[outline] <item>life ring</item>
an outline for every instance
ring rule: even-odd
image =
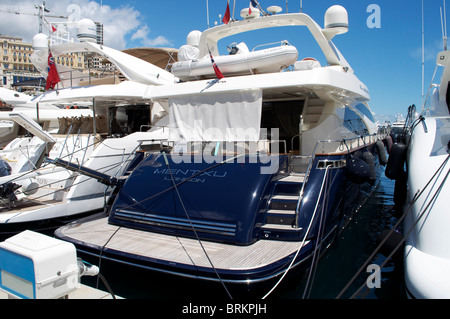
[[[384,166],[386,165],[388,160],[384,143],[380,140],[379,139],[376,143],[377,151],[380,164]]]
[[[406,145],[402,143],[395,143],[392,147],[386,167],[385,172],[385,176],[392,180],[396,180],[404,171],[404,165],[406,157]]]

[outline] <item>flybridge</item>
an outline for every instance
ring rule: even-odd
[[[297,13],[266,16],[261,18],[251,19],[247,19],[218,26],[205,30],[201,35],[198,47],[200,57],[207,55],[210,50],[213,55],[219,55],[217,43],[220,39],[240,33],[254,30],[274,27],[291,26],[306,26],[309,30],[322,50],[327,60],[330,65],[341,65],[345,67],[347,63],[340,53],[330,40],[336,35],[344,33],[348,31],[348,16],[346,10],[340,6],[333,6],[326,11],[325,16],[325,25],[323,30],[310,16],[303,13]]]

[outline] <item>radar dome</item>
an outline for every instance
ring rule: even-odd
[[[78,22],[77,27],[77,36],[80,42],[97,42],[97,28],[95,24],[92,20],[88,19],[83,19]]]
[[[339,5],[334,5],[327,10],[325,14],[324,25],[325,29],[334,29],[338,31],[340,32],[338,33],[344,33],[348,31],[348,14],[345,8]]]
[[[187,37],[186,44],[191,46],[198,47],[200,40],[200,38],[202,34],[202,32],[197,30],[194,30],[189,33]]]
[[[42,50],[48,48],[48,39],[47,35],[40,33],[38,34],[36,34],[33,38],[33,50],[35,51]]]
[[[348,14],[345,8],[339,5],[334,5],[327,10],[325,14],[324,23],[324,28],[323,32],[327,38],[329,40],[338,34],[342,34],[348,32]]]
[[[267,9],[267,11],[274,15],[282,11],[282,8],[278,6],[269,6]]]
[[[250,19],[254,18],[259,17],[261,13],[259,9],[255,8],[252,8],[250,14],[250,8],[245,8],[241,10],[240,15],[242,18],[246,19]]]

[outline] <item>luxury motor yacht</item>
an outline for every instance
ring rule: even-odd
[[[377,184],[382,163],[377,158],[385,158],[385,148],[368,104],[370,98],[369,91],[332,41],[333,37],[348,32],[348,13],[342,6],[333,6],[326,11],[324,29],[305,13],[275,14],[280,11],[272,7],[270,15],[258,9],[242,9],[240,20],[233,20],[200,32],[194,30],[188,34],[186,44],[178,51],[178,61],[170,68],[175,78],[173,83],[149,86],[145,96],[153,102],[168,106],[169,132],[166,145],[158,152],[138,154],[131,161],[129,174],[116,183],[103,212],[74,222],[58,229],[54,235],[76,245],[79,252],[89,255],[95,260],[104,259],[149,270],[247,288],[283,279],[287,274],[303,272],[313,265],[361,206]],[[268,49],[249,49],[245,42],[233,37],[272,30],[292,27],[304,28],[312,37],[324,57],[299,57],[300,50],[292,45],[295,41],[281,38],[278,46],[269,45]],[[221,54],[223,42],[232,43],[228,54]],[[57,165],[68,165],[64,160],[53,159]]]

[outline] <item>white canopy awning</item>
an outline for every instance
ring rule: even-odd
[[[207,93],[195,95],[174,97],[169,99],[170,107],[170,126],[169,139],[175,141],[259,141],[260,131],[262,100],[262,90],[258,89],[217,93]]]

